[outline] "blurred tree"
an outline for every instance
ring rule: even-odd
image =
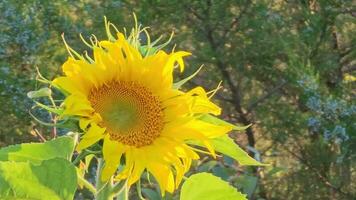
[[[247,146],[260,149],[262,158],[278,167],[281,171],[272,175],[266,170],[257,174],[262,180],[251,198],[282,199],[355,199],[355,191],[350,180],[354,177],[355,162],[353,150],[355,139],[355,96],[354,85],[342,81],[346,72],[353,72],[355,63],[355,12],[352,1],[252,1],[248,0],[230,1],[158,1],[148,0],[146,1],[127,1],[125,5],[130,10],[135,10],[144,24],[150,24],[153,31],[161,32],[162,28],[177,31],[178,48],[191,50],[194,56],[189,62],[198,67],[202,62],[207,66],[200,75],[200,81],[210,88],[215,87],[210,84],[222,79],[225,87],[217,96],[224,108],[224,114],[231,120],[245,125],[254,124],[246,132]],[[318,84],[313,93],[302,83],[307,77]],[[311,123],[317,118],[319,125],[317,132]],[[318,109],[310,105],[315,97]],[[273,167],[270,172],[277,171]]]
[[[60,34],[64,33],[67,42],[71,45],[84,49],[84,45],[79,41],[79,33],[81,33],[86,37],[93,32],[96,32],[100,36],[105,34],[102,28],[98,28],[99,31],[93,31],[97,27],[103,27],[103,17],[106,13],[110,14],[121,5],[116,1],[105,2],[87,1],[58,1],[54,2],[37,0],[31,0],[23,2],[19,2],[14,0],[5,0],[0,2],[0,29],[2,30],[0,34],[0,101],[1,105],[0,114],[0,146],[7,144],[18,143],[35,139],[34,137],[29,134],[31,130],[45,128],[43,127],[36,127],[40,124],[33,122],[28,112],[31,107],[31,101],[26,97],[26,93],[31,90],[37,89],[41,86],[36,81],[36,67],[38,67],[42,74],[49,79],[51,79],[60,72],[60,65],[66,60],[67,53]],[[40,131],[49,137],[48,131]],[[94,9],[97,16],[91,17]]]

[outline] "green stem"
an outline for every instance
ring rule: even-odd
[[[120,192],[116,194],[117,196],[117,200],[129,200],[129,191],[130,187],[128,186],[126,182],[125,183],[122,188]]]
[[[108,180],[110,181],[103,182],[101,179],[102,172],[103,166],[103,162],[102,158],[97,158],[98,162],[96,178],[96,184],[97,192],[95,196],[95,199],[98,200],[113,200],[114,196],[114,195],[112,192],[112,179]]]
[[[81,152],[75,159],[72,163],[75,165],[76,165],[83,159],[88,155],[92,154],[91,153],[84,150],[84,151]]]
[[[91,154],[98,155],[96,154],[100,154],[100,151],[93,151],[86,149],[85,149],[80,153],[79,154],[72,163],[75,165],[79,164],[79,162],[85,158],[87,156]],[[77,141],[77,137],[79,136],[75,135],[74,137],[76,138],[73,140]]]
[[[95,195],[96,193],[97,192],[95,187],[89,182],[82,177],[80,176],[78,176],[78,179],[81,184],[83,184],[84,187],[88,189],[91,193]]]
[[[56,116],[54,114],[50,112],[51,119],[53,123],[54,124],[53,129],[52,137],[55,138],[57,137],[57,126],[56,128],[57,121]],[[56,109],[57,109],[57,107],[51,94],[50,96],[49,94],[48,98],[49,98],[51,102],[53,107]]]
[[[141,180],[140,178],[136,184],[137,192],[140,199],[141,200],[145,200],[145,199],[142,195],[141,184]]]
[[[57,108],[57,107],[54,100],[52,96],[50,96],[52,95],[48,96],[49,100],[51,101],[52,105],[56,110]]]
[[[112,188],[112,194],[113,192],[116,196],[117,195],[124,191],[125,188],[127,183],[125,182],[119,182],[115,184]]]
[[[125,187],[126,185],[125,190],[125,200],[129,200],[129,192],[130,188],[126,183]]]

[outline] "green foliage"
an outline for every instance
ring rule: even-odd
[[[245,174],[238,178],[237,183],[238,181],[238,185],[240,185],[242,189],[241,191],[245,194],[250,198],[252,197],[258,185],[258,177]]]
[[[0,149],[0,161],[10,161],[25,162],[29,161],[29,162],[38,164],[44,160],[47,160],[55,158],[61,158],[69,160],[71,159],[74,148],[74,143],[73,138],[67,136],[63,136],[65,137],[60,137],[54,140],[48,141],[44,143],[27,143],[16,145],[9,146],[4,148]]]
[[[228,135],[225,135],[220,137],[212,139],[211,143],[217,151],[232,158],[236,160],[239,164],[244,165],[260,166],[264,166],[266,164],[262,164],[249,156],[246,152],[237,145]]]
[[[231,187],[228,183],[223,181],[219,178],[207,173],[200,173],[190,176],[184,183],[181,192],[180,196],[180,200],[195,200],[199,199],[210,200],[223,200],[227,199],[232,200],[247,200],[246,196],[237,191],[234,187]]]
[[[0,197],[7,199],[73,199],[77,184],[76,171],[74,166],[70,161],[74,148],[74,143],[73,138],[65,136],[43,143],[36,143],[15,145],[0,149]]]
[[[55,159],[44,160],[41,164],[37,165],[28,162],[0,161],[0,197],[3,199],[42,199],[65,200],[69,200],[73,199],[76,188],[76,174],[75,167],[67,160],[60,158],[53,158]]]
[[[236,160],[239,164],[244,165],[261,166],[266,165],[259,162],[252,158],[242,149],[227,135],[224,135],[217,138],[210,139],[209,141],[216,151],[217,151]],[[203,143],[196,141],[189,141],[190,144],[196,145],[202,147],[206,147]]]

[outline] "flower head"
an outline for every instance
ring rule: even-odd
[[[64,75],[55,79],[53,84],[65,92],[64,111],[63,115],[79,117],[79,124],[84,133],[77,148],[80,152],[103,139],[103,156],[105,163],[101,179],[106,180],[115,175],[115,179],[127,179],[129,185],[135,183],[145,170],[152,174],[160,185],[161,191],[173,192],[179,185],[185,172],[189,170],[192,160],[199,158],[195,148],[188,145],[187,141],[196,140],[205,145],[212,155],[215,155],[213,147],[209,144],[209,139],[222,136],[232,129],[228,126],[215,125],[199,118],[205,114],[220,115],[220,108],[211,101],[203,87],[197,87],[187,92],[182,91],[176,88],[173,82],[173,73],[176,63],[182,72],[184,68],[183,57],[190,55],[190,53],[182,51],[167,53],[161,50],[150,48],[149,44],[145,46],[138,45],[138,35],[141,29],[135,29],[128,39],[118,31],[115,38],[108,30],[109,40],[97,41],[92,42],[93,58],[80,55],[67,46],[72,55],[62,66]],[[106,22],[107,31],[111,24]],[[123,165],[122,169],[117,171],[119,165]],[[145,51],[141,51],[143,47],[147,47]]]

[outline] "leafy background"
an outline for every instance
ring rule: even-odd
[[[223,81],[224,88],[216,94],[214,101],[223,107],[223,119],[243,125],[253,124],[244,132],[234,132],[230,135],[254,157],[271,165],[263,168],[242,167],[227,157],[222,157],[215,161],[206,156],[194,165],[190,173],[208,171],[237,187],[251,199],[356,199],[356,119],[355,82],[343,80],[348,74],[355,76],[356,64],[356,4],[351,0],[302,0],[298,1],[272,0],[206,0],[202,1],[174,0],[167,1],[159,0],[82,0],[78,1],[68,0],[53,1],[37,0],[18,1],[14,0],[1,0],[0,8],[0,146],[41,140],[37,133],[48,139],[53,136],[53,129],[42,126],[28,114],[33,104],[25,93],[40,87],[36,79],[36,66],[48,80],[59,75],[61,63],[65,61],[67,54],[61,38],[63,32],[68,43],[79,51],[86,50],[78,35],[82,33],[85,38],[94,33],[99,39],[104,39],[104,15],[119,27],[133,27],[133,11],[138,17],[140,23],[149,27],[153,39],[164,33],[166,39],[172,30],[176,33],[169,50],[176,44],[176,49],[191,51],[194,55],[187,59],[187,71],[178,75],[178,80],[194,72],[202,64],[206,65],[196,78],[187,84],[186,88],[202,85],[208,89],[214,89],[219,81]],[[84,189],[76,193],[76,199],[91,198]],[[142,191],[150,199],[160,198],[148,188]],[[40,111],[37,116],[50,122],[50,117]],[[175,199],[174,195],[165,197]]]

